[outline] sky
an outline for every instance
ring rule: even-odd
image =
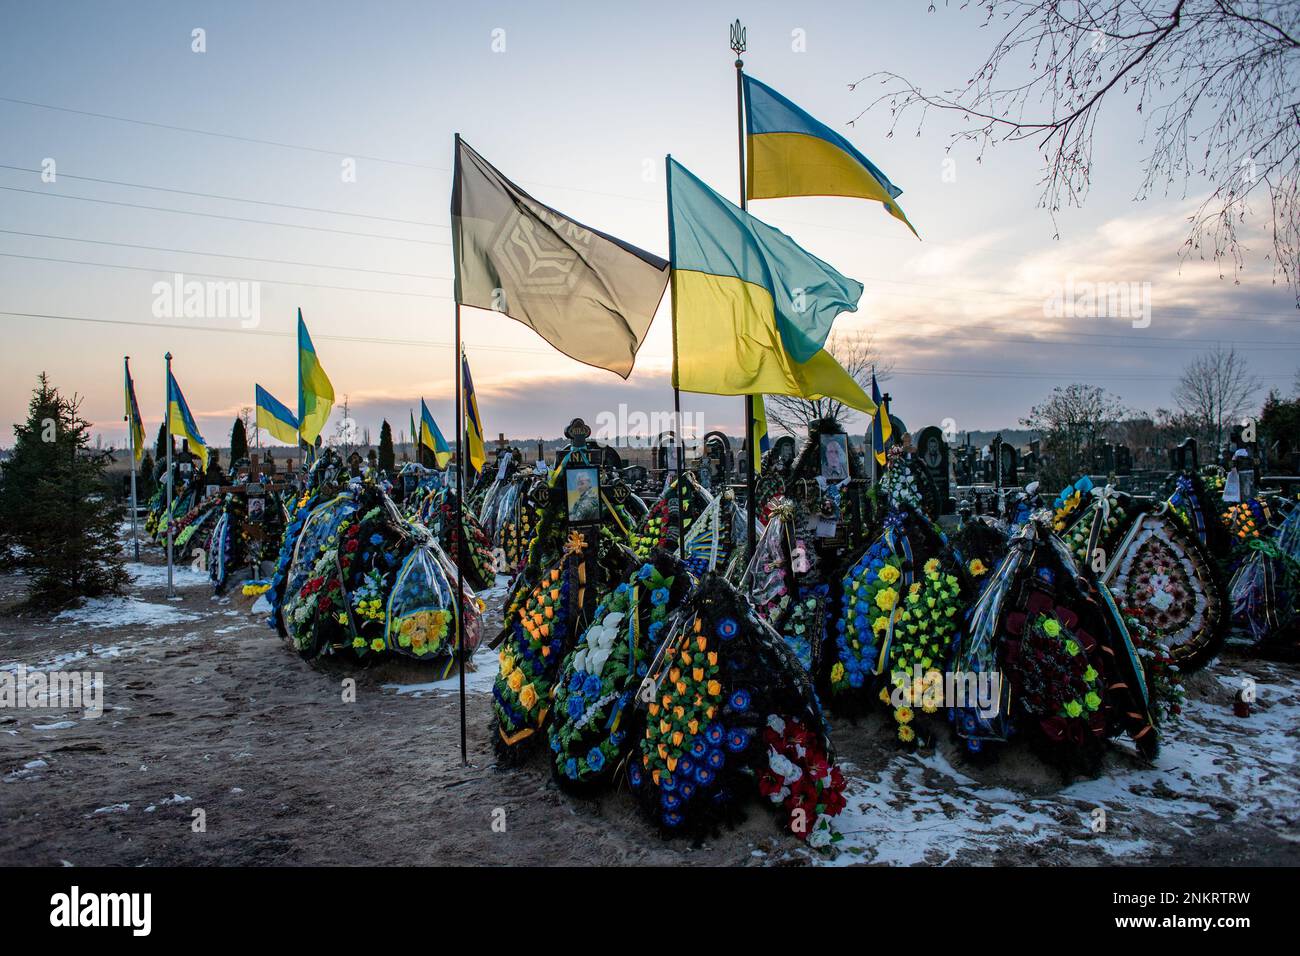
[[[932,90],[955,88],[984,60],[994,39],[978,12],[910,2],[615,4],[604,2],[107,2],[7,3],[0,40],[0,300],[0,423],[20,421],[38,372],[84,399],[83,413],[108,442],[122,442],[122,356],[130,355],[145,427],[152,439],[163,410],[165,353],[209,444],[226,445],[231,422],[259,383],[291,407],[296,403],[295,312],[301,307],[323,366],[359,428],[406,430],[407,412],[424,396],[439,422],[451,421],[453,317],[449,212],[452,146],[456,131],[514,182],[569,216],[664,256],[668,253],[662,158],[669,153],[729,198],[738,195],[735,77],[727,27],[739,15],[747,26],[746,69],[846,136],[904,190],[900,200],[922,241],[873,203],[837,197],[754,201],[749,210],[866,287],[857,311],[836,320],[842,335],[868,334],[893,371],[885,384],[895,412],[914,429],[933,422],[964,431],[1012,426],[1056,385],[1078,380],[1106,387],[1134,409],[1165,408],[1182,365],[1217,342],[1238,347],[1266,386],[1290,392],[1300,355],[1293,293],[1273,281],[1263,221],[1251,222],[1252,256],[1243,275],[1223,277],[1215,263],[1179,260],[1188,213],[1206,187],[1135,203],[1142,174],[1141,118],[1116,100],[1099,126],[1092,187],[1084,208],[1062,210],[1056,225],[1039,206],[1040,157],[1030,146],[999,146],[978,162],[972,148],[948,149],[955,120],[940,116],[888,136],[888,112],[866,109],[871,85],[849,86],[877,69],[895,71]],[[495,313],[464,310],[464,337],[488,437],[557,437],[570,419],[670,411],[671,310],[667,295],[628,381],[568,360],[523,326]],[[1151,322],[1047,315],[1043,303],[1067,283],[1148,283]],[[240,316],[168,315],[175,276],[206,281],[235,277],[258,295]],[[741,431],[742,400],[684,394],[682,407],[706,427]]]

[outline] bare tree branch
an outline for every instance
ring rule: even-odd
[[[876,80],[886,88],[853,121],[884,105],[891,114],[890,136],[905,115],[916,113],[918,136],[931,110],[959,113],[967,124],[953,133],[948,147],[973,142],[981,161],[986,149],[1000,142],[1034,140],[1045,164],[1039,203],[1055,219],[1062,204],[1083,205],[1091,183],[1093,137],[1105,103],[1126,96],[1146,119],[1142,140],[1147,150],[1137,198],[1210,190],[1191,217],[1181,256],[1232,262],[1234,276],[1242,271],[1247,250],[1240,229],[1254,214],[1253,199],[1268,203],[1273,274],[1291,287],[1300,301],[1300,2],[1285,0],[980,0],[986,23],[1006,24],[987,59],[962,88],[933,95],[897,74],[876,71],[849,87]]]

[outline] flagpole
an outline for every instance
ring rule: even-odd
[[[677,494],[678,500],[677,523],[678,548],[679,558],[684,559],[684,444],[680,394],[678,385],[677,320],[676,295],[674,289],[671,313],[673,353],[673,371],[672,375],[675,419],[673,428],[674,440],[674,450],[677,466]],[[670,262],[675,261],[675,240],[672,225],[671,154],[665,157],[665,176],[669,225],[669,254]]]
[[[468,767],[466,733],[466,693],[464,629],[463,568],[466,553],[464,517],[466,435],[464,421],[462,371],[463,363],[461,339],[461,302],[458,261],[453,248],[453,259],[457,266],[454,282],[455,316],[454,324],[453,379],[455,390],[455,412],[457,433],[456,466],[457,471],[456,492],[456,525],[455,529],[457,582],[456,587],[457,654],[459,661],[459,706],[461,762]],[[453,180],[453,195],[458,186],[457,178],[460,154],[460,135],[456,132]],[[459,234],[454,217],[452,224],[454,247]]]
[[[127,386],[126,401],[127,405],[125,418],[128,424],[128,445],[129,449],[131,474],[130,483],[130,498],[132,533],[134,553],[134,561],[138,563],[140,559],[137,519],[137,497],[136,452],[134,428],[134,421],[133,385],[130,380],[129,361],[129,356],[124,356],[124,367]]]
[[[870,477],[872,485],[876,484],[878,465],[875,449],[875,435],[879,420],[880,409],[878,408],[870,421],[867,439],[870,464]],[[873,388],[876,381],[874,363],[872,369],[872,376]]]
[[[173,499],[173,484],[172,437],[170,422],[171,394],[171,386],[172,378],[171,367],[172,353],[165,353],[167,381],[167,392],[165,408],[166,436],[166,456],[167,506],[166,510],[167,530],[167,595],[169,599],[175,596],[174,582],[173,525],[172,515]]]
[[[747,199],[743,91],[743,60],[741,56],[746,49],[746,29],[738,19],[731,25],[730,46],[735,55],[737,106],[738,158],[740,198],[740,208],[747,211]],[[747,560],[752,560],[756,547],[756,484],[754,464],[755,451],[754,414],[754,395],[745,395],[745,446],[747,454]]]

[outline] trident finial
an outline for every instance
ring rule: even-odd
[[[730,48],[735,52],[738,57],[746,51],[746,29],[738,18],[730,25]]]

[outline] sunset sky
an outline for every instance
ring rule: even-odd
[[[913,428],[951,418],[959,430],[1011,426],[1055,385],[1078,380],[1103,385],[1136,409],[1165,407],[1181,366],[1217,341],[1238,346],[1267,386],[1290,392],[1300,355],[1293,293],[1273,281],[1263,221],[1251,224],[1252,256],[1238,283],[1212,263],[1179,261],[1187,217],[1206,184],[1140,204],[1142,118],[1122,99],[1108,105],[1094,148],[1094,182],[1085,207],[1060,213],[1060,236],[1039,203],[1040,156],[1028,145],[999,146],[978,163],[971,148],[946,153],[954,120],[939,115],[887,138],[888,112],[873,111],[849,128],[872,94],[848,86],[874,70],[893,70],[937,91],[961,85],[985,57],[994,38],[977,11],[858,1],[800,5],[779,3],[112,2],[6,3],[0,38],[0,254],[0,444],[8,444],[39,371],[85,398],[83,411],[107,441],[122,441],[121,360],[129,353],[150,439],[163,409],[165,351],[208,442],[226,445],[231,421],[260,383],[292,408],[295,403],[294,311],[301,306],[322,363],[359,425],[377,431],[384,416],[401,432],[422,394],[449,436],[452,316],[448,205],[454,132],[537,198],[583,222],[667,256],[663,158],[668,152],[729,198],[738,195],[735,86],[727,25],[738,14],[749,28],[745,68],[845,135],[905,190],[899,200],[923,242],[871,202],[834,198],[755,201],[750,210],[867,287],[856,313],[840,316],[836,329],[869,331],[896,368],[887,384],[895,410]],[[666,297],[629,381],[569,361],[524,327],[493,313],[465,311],[465,338],[488,436],[557,437],[569,419],[614,410],[665,411],[671,408],[669,303]],[[260,322],[156,317],[154,284],[176,275],[260,280]],[[1152,320],[1045,318],[1043,300],[1064,282],[1150,282]],[[741,400],[684,395],[684,408],[735,434],[741,427]],[[206,52],[192,51],[194,29],[205,30]],[[55,160],[56,182],[41,181],[45,160]]]

